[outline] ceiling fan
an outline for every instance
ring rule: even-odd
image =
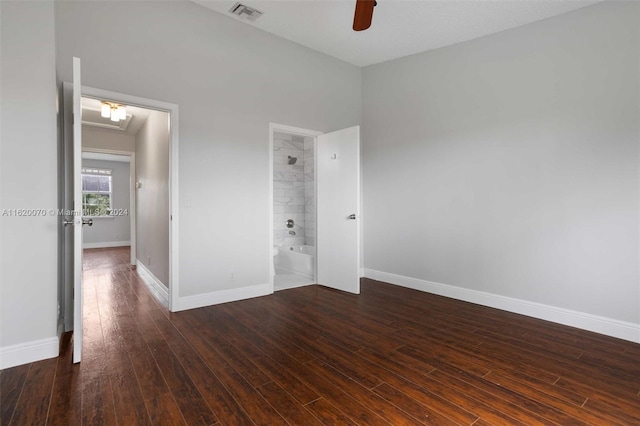
[[[371,26],[374,7],[378,4],[375,0],[356,0],[355,14],[354,15],[353,30],[358,31],[362,31],[367,29]]]

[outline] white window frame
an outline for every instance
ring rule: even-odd
[[[83,197],[83,202],[82,209],[84,217],[97,218],[111,218],[110,212],[114,210],[113,201],[113,174],[111,169],[98,168],[92,167],[83,167],[81,172],[83,187],[82,191]],[[84,215],[85,210],[84,197],[87,193],[101,194],[109,196],[109,207],[107,213],[103,215]],[[105,176],[109,176],[109,191],[94,191],[84,190],[84,175]]]

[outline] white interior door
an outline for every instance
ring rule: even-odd
[[[73,317],[73,363],[81,362],[83,336],[82,291],[82,229],[83,225],[82,206],[82,143],[81,139],[82,121],[81,94],[81,63],[79,58],[73,57],[73,159],[72,163],[73,171],[73,200],[74,210],[72,230],[73,234],[73,298],[74,302]]]
[[[357,126],[317,136],[317,168],[316,172],[317,188],[317,279],[319,284],[341,290],[357,294],[360,290],[359,274],[360,262],[360,228],[359,224],[360,210],[360,127]]]

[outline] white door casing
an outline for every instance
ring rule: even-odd
[[[317,264],[317,278],[319,284],[340,290],[358,294],[360,290],[360,224],[360,127],[357,126],[320,135],[317,138]]]
[[[169,280],[168,284],[169,290],[169,310],[174,312],[186,309],[180,301],[179,292],[179,190],[178,180],[179,176],[178,170],[179,160],[178,156],[179,128],[179,106],[176,104],[92,87],[84,86],[81,94],[86,97],[102,100],[107,99],[114,102],[137,107],[165,112],[169,113],[169,135],[170,141],[169,164],[170,168],[169,177],[169,205],[170,209],[169,256]],[[131,263],[136,264],[136,250],[132,244],[131,249]],[[130,213],[135,221],[135,202],[130,207]],[[132,193],[136,193],[135,182],[132,182]],[[135,168],[134,161],[131,166]]]

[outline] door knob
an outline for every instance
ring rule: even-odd
[[[83,217],[82,224],[85,225],[92,226],[93,224],[93,220],[91,219],[84,219]]]
[[[351,220],[355,220],[356,218],[356,214],[352,214],[348,216],[348,219]]]
[[[74,225],[72,224],[74,224],[74,220],[73,219],[69,220],[70,219],[65,219],[63,222],[64,226]]]

